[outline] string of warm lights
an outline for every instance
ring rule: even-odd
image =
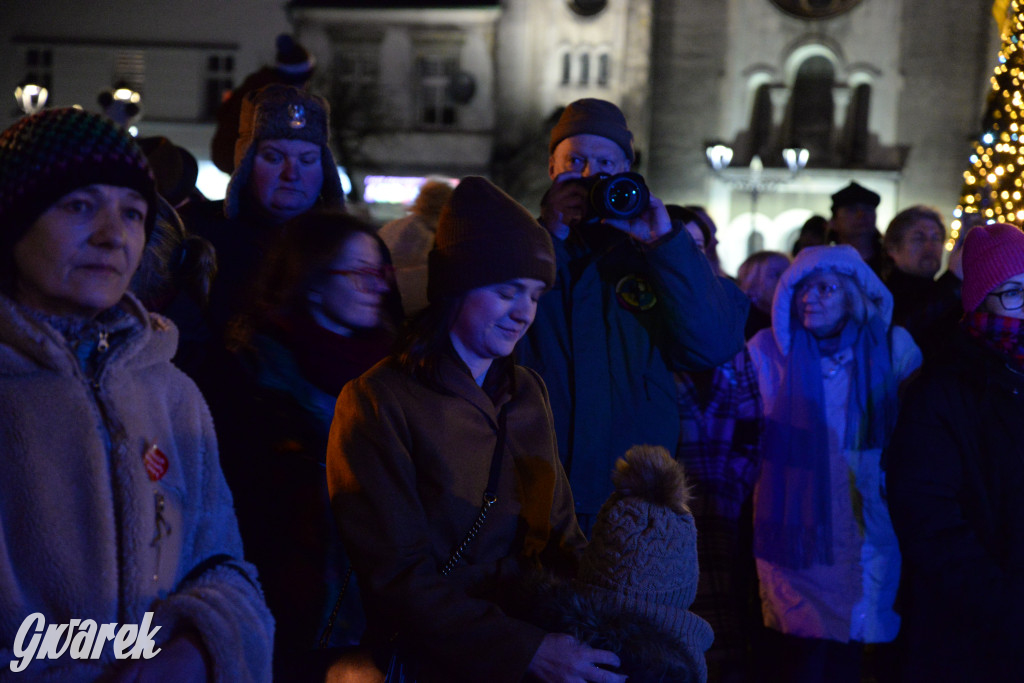
[[[1024,39],[1024,20],[1018,0],[1010,0],[1008,20],[1004,25],[1001,48],[991,81],[987,112],[982,133],[969,159],[972,166],[963,173],[964,181],[960,202],[954,213],[947,250],[951,249],[966,222],[989,222],[1024,223],[1024,140],[1024,96],[1021,89],[1024,84],[1024,54],[1021,43]]]

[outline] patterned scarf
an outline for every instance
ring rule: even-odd
[[[975,311],[964,316],[961,324],[966,333],[984,347],[998,354],[1014,370],[1024,373],[1024,320],[981,311]]]

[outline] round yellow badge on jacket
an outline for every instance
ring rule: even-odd
[[[620,279],[616,286],[616,294],[619,304],[628,310],[636,312],[650,310],[657,302],[657,297],[648,280],[641,275],[631,274]]]

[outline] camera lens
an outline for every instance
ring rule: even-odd
[[[636,210],[640,203],[641,199],[641,194],[639,186],[631,179],[625,178],[620,178],[609,185],[606,194],[606,203],[615,213],[622,214],[630,214]]]
[[[632,219],[638,216],[647,208],[650,198],[650,193],[642,177],[635,173],[627,172],[610,176],[603,176],[595,182],[591,192],[591,203],[597,215],[603,218],[626,219]]]

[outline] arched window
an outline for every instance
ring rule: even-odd
[[[809,149],[811,159],[823,160],[832,158],[831,144],[834,116],[834,104],[832,92],[835,78],[833,65],[827,58],[820,56],[811,56],[800,65],[793,87],[791,103],[791,125],[787,145],[803,147]]]
[[[607,53],[601,53],[598,58],[598,64],[597,85],[603,87],[608,86],[610,81],[610,55]]]
[[[770,84],[764,83],[759,86],[755,92],[751,115],[750,127],[751,135],[751,146],[752,154],[758,154],[765,158],[767,157],[768,147],[771,143],[771,138],[773,123]]]
[[[870,84],[861,84],[855,88],[849,112],[850,142],[849,154],[851,163],[862,163],[867,160],[869,149],[869,134],[868,125],[870,105],[871,89]]]
[[[569,85],[571,82],[571,69],[572,55],[567,51],[562,55],[561,72],[561,85]]]
[[[580,66],[579,85],[588,85],[590,77],[590,54],[585,52],[580,55]]]

